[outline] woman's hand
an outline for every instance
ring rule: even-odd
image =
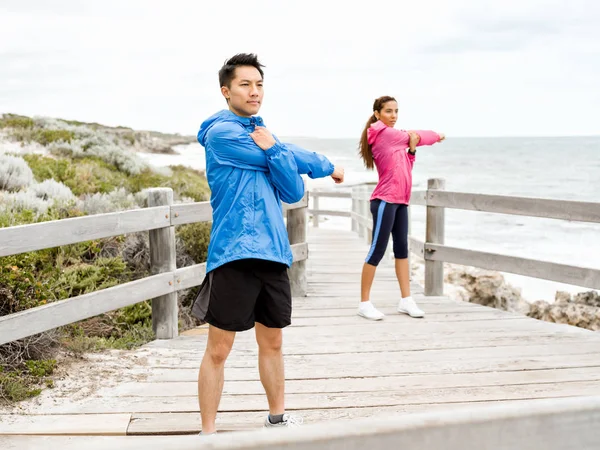
[[[419,144],[420,140],[420,135],[415,132],[411,131],[408,131],[409,137],[410,137],[409,142],[409,150],[412,154],[416,152],[416,146]]]
[[[440,142],[444,140],[445,138],[445,134],[441,133],[438,133],[438,134],[440,137]]]

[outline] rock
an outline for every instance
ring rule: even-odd
[[[600,330],[600,308],[582,303],[568,302],[562,300],[552,304],[540,300],[531,304],[528,316],[537,319],[556,323],[567,324],[595,331]]]
[[[589,291],[586,292],[575,294],[572,301],[575,303],[582,304],[595,307],[600,308],[600,293],[596,291]]]
[[[563,291],[557,291],[555,297],[555,302],[570,302],[571,300],[571,294],[567,292]]]
[[[462,286],[467,293],[462,295],[470,302],[507,311],[526,314],[529,310],[530,305],[522,298],[520,290],[508,284],[500,273],[486,270],[460,266],[450,266],[445,270],[446,274],[445,281],[457,285]]]

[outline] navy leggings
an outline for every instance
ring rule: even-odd
[[[383,257],[389,241],[390,235],[392,233],[394,255],[396,259],[404,259],[408,257],[408,206],[404,204],[400,204],[388,203],[380,199],[376,199],[371,201],[370,207],[373,218],[373,233],[372,244],[366,260],[369,265],[377,266]]]

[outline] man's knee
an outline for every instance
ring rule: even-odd
[[[258,346],[260,351],[275,352],[281,352],[283,338],[282,337],[282,329],[277,329],[269,328],[265,327],[260,324],[257,324],[256,329],[256,337]]]
[[[232,348],[235,334],[230,332],[223,332],[223,330],[209,330],[209,335],[208,344],[206,350],[206,355],[210,358],[212,363],[216,365],[224,365],[227,358]]]

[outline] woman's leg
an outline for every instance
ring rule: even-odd
[[[361,302],[359,307],[358,314],[366,318],[373,320],[379,320],[385,316],[375,308],[370,299],[370,293],[375,275],[377,266],[381,260],[387,247],[394,220],[395,212],[395,205],[376,199],[371,202],[371,211],[373,218],[373,225],[372,244],[363,267],[361,279]]]
[[[393,239],[393,247],[395,259],[395,269],[401,292],[402,298],[411,296],[410,285],[410,280],[408,258],[408,205],[399,205],[396,211],[394,225],[391,232]]]
[[[392,231],[396,274],[400,286],[401,296],[397,309],[400,312],[409,314],[412,317],[424,317],[424,313],[416,304],[412,298],[410,290],[410,270],[408,258],[408,205],[401,205],[396,212],[395,222]]]

